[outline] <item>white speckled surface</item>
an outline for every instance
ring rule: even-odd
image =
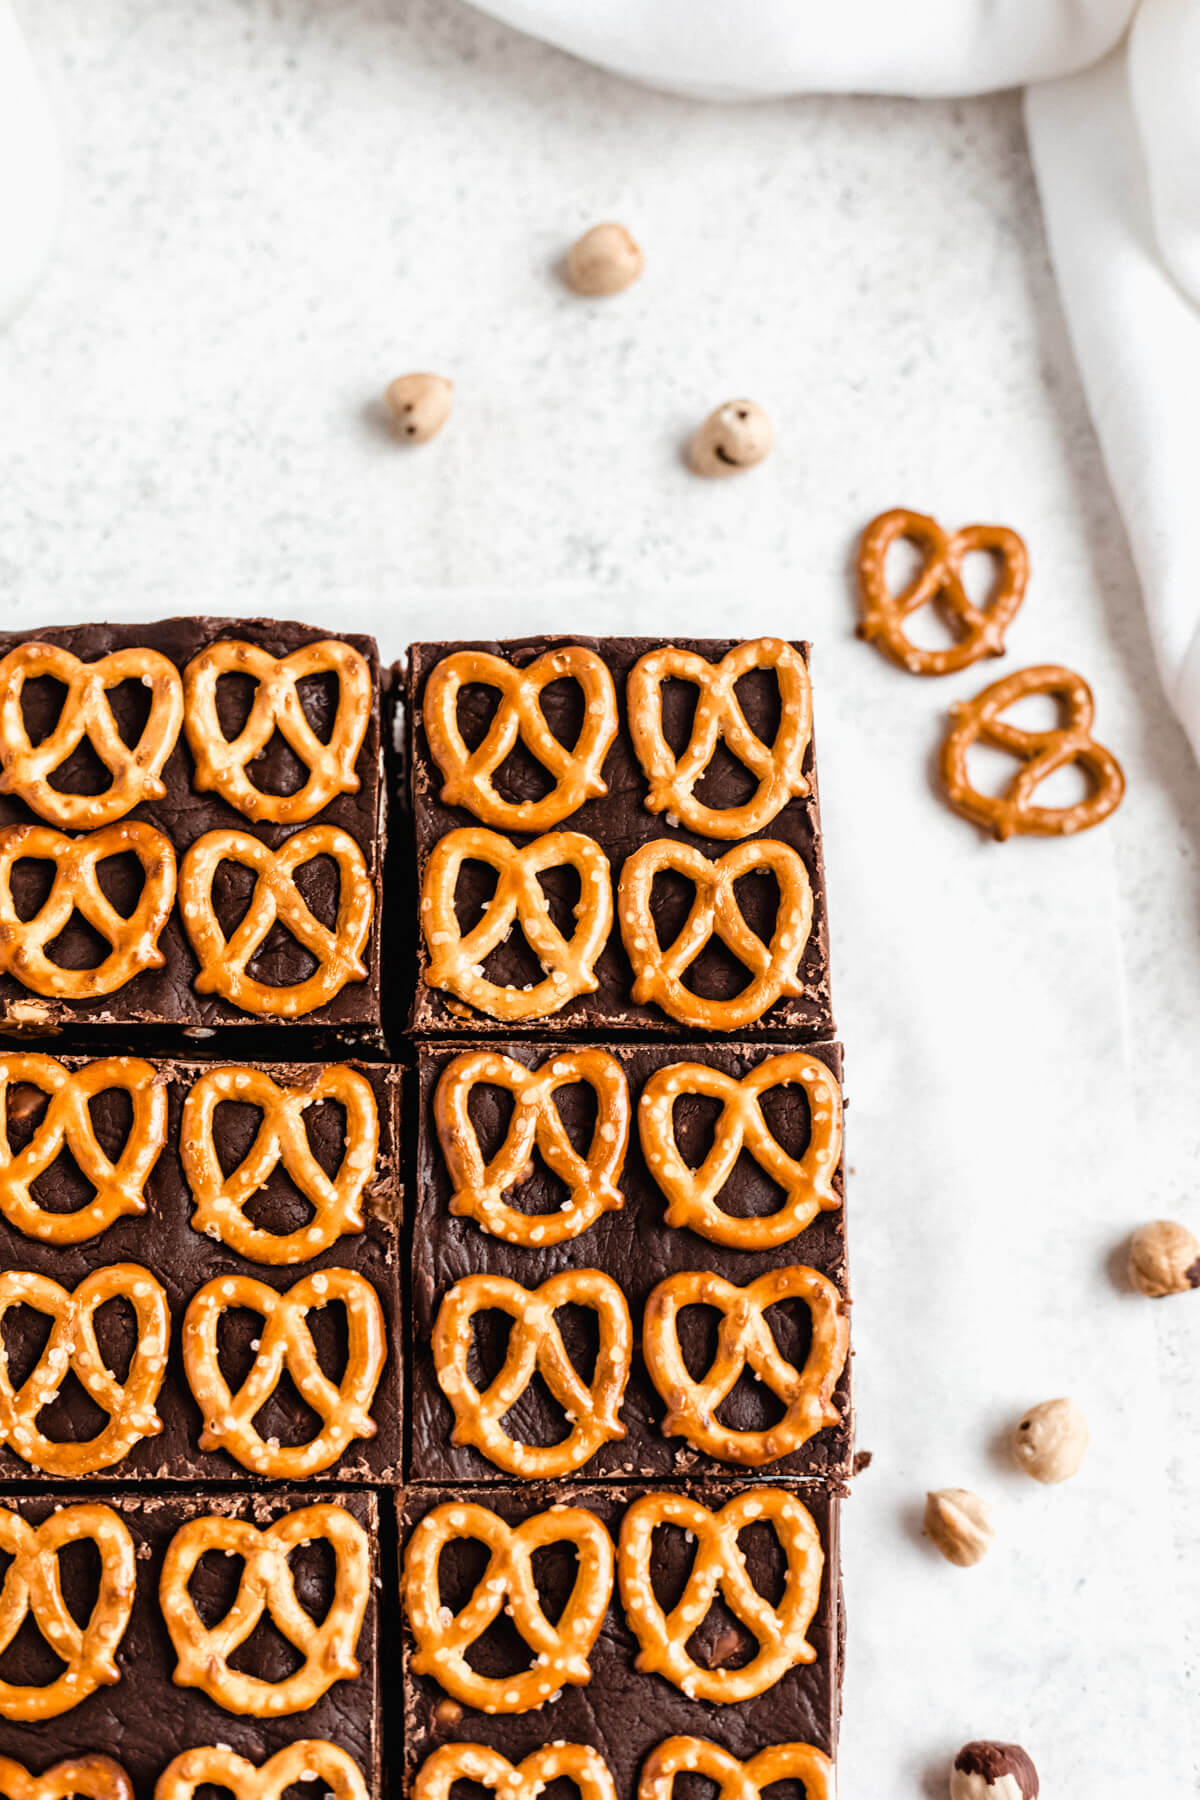
[[[1049,277],[1015,96],[959,104],[821,100],[720,111],[627,88],[440,0],[195,0],[186,9],[133,0],[25,0],[22,12],[68,140],[73,177],[59,258],[39,297],[0,346],[1,592],[5,623],[184,610],[283,611],[379,631],[392,651],[413,634],[555,625],[786,630],[815,639],[839,1008],[849,1052],[861,1443],[877,1453],[846,1517],[851,1652],[844,1748],[844,1800],[943,1795],[948,1756],[967,1735],[1021,1736],[1038,1757],[1047,1798],[1182,1800],[1200,1775],[1191,1728],[1200,1682],[1200,1299],[1149,1305],[1114,1288],[1107,1260],[1129,1224],[1165,1212],[1199,1222],[1200,949],[1196,941],[1200,779],[1156,685],[1128,554],[1079,393]],[[1018,526],[1034,556],[1032,595],[1011,636],[1013,659],[1073,661],[1096,685],[1103,737],[1123,755],[1131,793],[1116,821],[1075,845],[987,845],[936,806],[923,777],[945,703],[977,682],[911,683],[853,641],[846,558],[865,519],[896,502]],[[1025,1403],[1071,1388],[1090,1410],[1096,1443],[1082,1476],[1064,1490],[1038,1490],[997,1463],[993,1436]],[[740,391],[762,400],[777,422],[778,455],[745,480],[700,484],[677,461],[680,440],[712,404]],[[578,229],[604,215],[630,223],[649,254],[645,281],[617,302],[580,304],[555,282],[551,264]],[[934,1560],[912,1526],[924,1487],[962,1483],[994,1497],[1002,1536],[988,1564],[964,1574]],[[415,366],[453,375],[458,409],[442,441],[413,453],[391,444],[372,404],[388,377]]]

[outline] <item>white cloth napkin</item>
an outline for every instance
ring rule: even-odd
[[[59,216],[61,173],[57,134],[8,0],[0,0],[0,329],[15,315],[30,295],[49,254]]]
[[[586,0],[473,0],[512,25],[632,79],[704,97],[733,100],[823,90],[947,97],[1029,83],[1027,114],[1031,148],[1064,306],[1090,406],[1139,569],[1163,684],[1200,758],[1200,584],[1189,552],[1200,449],[1200,0],[923,0],[909,8],[888,0],[841,0],[836,6],[786,0]]]

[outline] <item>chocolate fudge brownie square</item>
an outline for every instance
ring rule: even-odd
[[[0,1756],[14,1758],[36,1775],[66,1757],[105,1754],[119,1761],[133,1781],[136,1800],[152,1800],[156,1780],[173,1756],[196,1746],[222,1744],[257,1764],[298,1738],[333,1739],[355,1760],[373,1797],[380,1795],[378,1500],[368,1491],[327,1489],[252,1495],[244,1492],[175,1497],[109,1493],[93,1498],[57,1491],[0,1500],[0,1541],[6,1576],[47,1546],[51,1531],[62,1544],[56,1561],[67,1607],[83,1630],[78,1649],[66,1667],[49,1640],[35,1599],[0,1668]],[[271,1595],[260,1624],[231,1645],[219,1645],[219,1628],[237,1602],[241,1581],[267,1576]],[[312,1625],[293,1643],[273,1603],[287,1607],[291,1590]],[[167,1565],[174,1626],[169,1628],[159,1589]],[[115,1667],[98,1685],[90,1673],[109,1650]],[[187,1685],[175,1684],[181,1649],[187,1651]],[[114,1645],[101,1636],[110,1623],[121,1633]],[[345,1600],[334,1599],[339,1570],[345,1589]],[[265,1557],[283,1560],[270,1573]],[[231,1710],[249,1700],[254,1712]],[[49,1704],[50,1716],[30,1716]]]
[[[86,1059],[13,1051],[0,1055],[0,1111],[9,1152],[0,1162],[0,1285],[4,1363],[16,1398],[0,1407],[0,1487],[31,1478],[237,1481],[273,1473],[262,1460],[273,1438],[296,1452],[279,1472],[283,1479],[380,1480],[400,1472],[402,1397],[398,1233],[402,1201],[398,1132],[400,1072],[382,1065],[147,1062],[139,1058]],[[185,1366],[185,1316],[202,1289],[214,1296],[216,1355],[196,1358],[210,1381],[215,1367],[234,1396],[201,1414]],[[116,1394],[105,1390],[105,1372],[64,1356],[68,1324],[79,1311],[93,1320],[100,1360],[117,1380]],[[352,1430],[329,1462],[321,1450],[299,1453],[360,1406],[369,1409],[375,1434]],[[350,1317],[370,1335],[375,1369],[362,1378],[374,1391],[350,1391]],[[324,1389],[315,1412],[297,1386],[313,1346],[322,1375],[345,1393]],[[255,1384],[271,1376],[274,1334],[283,1328],[283,1364],[252,1405]],[[201,1429],[228,1427],[238,1422],[219,1445],[201,1446]],[[294,1289],[293,1305],[279,1308],[274,1295]],[[99,1439],[93,1452],[71,1448]],[[162,1367],[162,1332],[170,1338]]]
[[[742,1761],[777,1742],[803,1742],[829,1758],[835,1756],[841,1685],[838,1501],[824,1484],[712,1484],[681,1490],[619,1484],[555,1483],[536,1488],[410,1489],[403,1504],[405,1791],[430,1755],[458,1742],[484,1745],[517,1764],[547,1742],[592,1745],[610,1769],[618,1800],[634,1800],[645,1760],[663,1742],[676,1734],[706,1738]],[[724,1569],[741,1560],[752,1585],[787,1616],[778,1663],[744,1676],[746,1696],[725,1704],[714,1696],[738,1691],[736,1674],[757,1661],[762,1648],[719,1586],[706,1610],[675,1637],[654,1615],[703,1600],[688,1589],[698,1553],[711,1543],[719,1547]],[[509,1548],[529,1564],[546,1628],[540,1635],[519,1601],[515,1608],[498,1560]],[[472,1637],[460,1624],[464,1609],[486,1581],[485,1628]],[[543,1685],[552,1692],[531,1710],[484,1710],[535,1701]],[[565,1643],[564,1609],[571,1606],[578,1634]],[[793,1566],[791,1612],[783,1590],[789,1560]],[[643,1649],[656,1661],[653,1672],[636,1667]],[[616,1569],[607,1606],[607,1558]]]
[[[384,807],[379,660],[374,640],[286,622],[195,617],[144,625],[84,624],[0,636],[0,1031],[114,1033],[129,1027],[204,1037],[234,1026],[298,1024],[346,1047],[380,1045],[380,945]]]
[[[628,683],[641,659],[672,654],[660,640],[580,637],[413,645],[408,660],[409,757],[417,868],[423,909],[413,1027],[421,1033],[488,1032],[621,1032],[818,1038],[832,1035],[826,906],[816,771],[806,704],[789,691],[787,703],[804,713],[804,726],[782,728],[785,688],[770,659],[785,652],[806,697],[808,645],[762,639],[761,666],[749,667],[736,684],[736,702],[778,780],[753,772],[720,735],[679,816],[655,783],[653,794],[631,735]],[[715,1014],[684,997],[685,1020],[663,1009],[661,992],[634,999],[634,976],[619,920],[621,880],[646,892],[624,935],[652,969],[678,941],[702,885],[717,878],[705,865],[731,855],[742,869],[733,891],[745,923],[771,953],[769,971],[750,970],[716,932],[676,975],[677,988],[719,1006]],[[553,927],[578,955],[582,970],[547,965],[530,946],[524,927],[538,922],[517,912],[508,934],[468,967],[464,992],[436,985],[430,950],[453,955],[457,936],[475,932],[500,881],[520,873],[519,852],[544,838],[536,875]],[[683,764],[685,743],[701,739],[695,682],[658,673],[662,740]],[[550,744],[531,745],[520,735],[503,754],[521,679],[532,680]],[[673,646],[713,668],[740,648],[735,640],[702,640]],[[462,685],[449,684],[430,705],[430,679],[447,658],[466,653]],[[518,1018],[513,1009],[522,989],[544,991],[549,1012]],[[732,739],[739,735],[732,711],[701,672]],[[636,880],[633,871],[661,853],[669,864]],[[477,986],[481,980],[514,991],[498,1001]],[[612,929],[604,928],[602,893],[613,895]],[[573,745],[565,775],[547,765]],[[811,923],[803,926],[804,889],[811,889]],[[737,1020],[733,1007],[745,995],[747,1016]],[[580,990],[590,968],[596,989]],[[452,833],[478,832],[473,845]],[[784,746],[794,745],[790,778]],[[481,842],[495,862],[477,857]]]
[[[415,1480],[483,1482],[539,1474],[546,1447],[570,1439],[585,1454],[587,1408],[577,1418],[532,1366],[500,1419],[486,1406],[490,1442],[452,1440],[457,1416],[438,1379],[434,1326],[485,1278],[531,1291],[555,1281],[555,1324],[578,1380],[595,1385],[600,1332],[594,1285],[585,1280],[572,1301],[571,1276],[599,1271],[600,1307],[627,1305],[633,1343],[630,1372],[618,1410],[624,1437],[597,1434],[597,1448],[573,1471],[582,1477],[720,1476],[740,1467],[714,1429],[763,1434],[779,1424],[789,1404],[775,1390],[807,1362],[818,1332],[831,1358],[831,1393],[814,1370],[805,1392],[821,1391],[833,1414],[804,1415],[805,1439],[745,1474],[845,1477],[853,1445],[851,1379],[846,1344],[848,1290],[841,1159],[840,1046],[611,1044],[603,1048],[521,1040],[474,1049],[427,1043],[420,1051],[417,1198],[413,1219],[410,1473]],[[765,1325],[790,1370],[767,1369],[761,1383],[746,1368],[707,1422],[704,1442],[663,1432],[667,1406],[647,1363],[650,1294],[670,1281],[672,1294],[694,1287],[673,1317],[687,1376],[699,1384],[722,1354],[720,1335],[752,1283],[758,1313],[735,1334],[747,1348]],[[497,1309],[495,1292],[478,1292],[452,1355],[439,1343],[443,1367],[485,1390],[518,1354],[517,1312],[533,1325],[536,1305],[507,1289],[512,1313]],[[691,1223],[668,1224],[667,1170],[673,1151],[689,1177],[675,1203],[690,1206]],[[654,1344],[660,1377],[672,1352],[672,1323],[660,1314]],[[782,1270],[802,1269],[790,1299],[766,1291]],[[728,1178],[705,1182],[693,1172],[725,1158]],[[791,1211],[770,1167],[804,1206]],[[591,1221],[571,1236],[571,1220]],[[758,1105],[738,1114],[752,1092]]]

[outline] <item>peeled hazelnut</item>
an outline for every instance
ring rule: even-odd
[[[755,466],[765,459],[773,447],[773,429],[769,418],[760,406],[748,399],[737,399],[725,403],[709,415],[692,440],[688,452],[688,462],[694,473],[707,477],[723,477]]]
[[[1189,1229],[1175,1222],[1160,1220],[1142,1226],[1134,1233],[1129,1246],[1128,1273],[1133,1287],[1142,1294],[1156,1298],[1188,1291],[1200,1286],[1200,1243]]]
[[[577,294],[592,297],[613,295],[629,287],[640,275],[644,266],[643,253],[631,234],[620,224],[605,222],[590,228],[571,247],[566,256],[565,275],[568,286]]]
[[[987,1553],[996,1536],[989,1504],[967,1490],[953,1488],[931,1492],[927,1495],[924,1522],[926,1532],[942,1555],[955,1566],[966,1567],[979,1563]]]
[[[966,1744],[956,1757],[950,1779],[950,1800],[1036,1800],[1040,1793],[1039,1779],[1032,1760],[1020,1746],[988,1741],[977,1741]]]
[[[1025,1413],[1012,1434],[1012,1453],[1017,1466],[1034,1479],[1045,1484],[1056,1484],[1067,1480],[1078,1471],[1089,1444],[1089,1431],[1086,1417],[1076,1403],[1068,1398],[1058,1398],[1038,1404]]]
[[[449,379],[430,373],[414,373],[397,378],[390,383],[385,394],[385,400],[393,419],[397,434],[411,443],[425,443],[435,437],[446,424],[452,408],[453,384]]]

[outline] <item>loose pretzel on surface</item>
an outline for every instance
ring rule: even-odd
[[[198,1446],[204,1451],[223,1450],[248,1470],[273,1478],[295,1479],[318,1473],[336,1463],[354,1439],[373,1437],[377,1428],[369,1410],[387,1357],[386,1326],[379,1299],[370,1283],[357,1271],[335,1267],[306,1276],[282,1293],[247,1275],[218,1276],[200,1289],[189,1303],[183,1325],[183,1360],[189,1386],[204,1419]],[[275,1390],[285,1369],[305,1403],[322,1419],[322,1430],[305,1445],[285,1446],[262,1438],[253,1421]],[[219,1364],[219,1332],[225,1311],[243,1307],[259,1314],[265,1321],[252,1367],[236,1395],[230,1390]],[[338,1385],[323,1373],[306,1315],[330,1304],[345,1305],[348,1341],[346,1368]]]
[[[65,1666],[56,1679],[44,1685],[18,1685],[0,1679],[0,1718],[25,1722],[45,1722],[71,1710],[103,1686],[116,1684],[121,1676],[114,1656],[129,1622],[137,1583],[134,1545],[126,1525],[110,1507],[95,1502],[56,1508],[38,1527],[28,1524],[17,1512],[0,1509],[0,1550],[12,1559],[0,1584],[0,1655],[13,1643],[29,1614],[48,1647]],[[98,1591],[89,1617],[81,1627],[65,1601],[61,1586],[60,1554],[67,1545],[80,1542],[94,1544],[100,1563]]]
[[[133,1057],[95,1059],[73,1072],[53,1057],[32,1053],[0,1054],[0,1212],[21,1234],[58,1247],[78,1244],[102,1234],[120,1216],[146,1212],[145,1185],[165,1144],[167,1132],[167,1091],[152,1064]],[[55,1212],[40,1206],[31,1188],[65,1149],[95,1190],[93,1199],[73,1212]],[[115,1089],[127,1093],[132,1107],[131,1127],[116,1165],[111,1161],[97,1139],[88,1103],[98,1095]],[[28,1083],[50,1097],[46,1112],[28,1144],[18,1153],[13,1153],[8,1133],[8,1106],[11,1087]]]
[[[449,1502],[435,1508],[421,1520],[411,1537],[405,1558],[403,1593],[417,1648],[411,1664],[415,1673],[432,1677],[457,1701],[485,1713],[524,1713],[556,1698],[565,1685],[586,1685],[592,1677],[588,1657],[600,1631],[613,1590],[614,1554],[612,1541],[603,1523],[585,1508],[557,1506],[533,1515],[514,1527],[480,1504]],[[500,1615],[503,1607],[531,1653],[530,1669],[494,1679],[480,1674],[468,1662],[468,1652]],[[453,1616],[441,1603],[439,1560],[448,1544],[465,1538],[485,1545],[490,1558],[468,1602]],[[537,1549],[559,1542],[573,1545],[578,1555],[574,1583],[558,1619],[552,1625],[541,1606],[532,1560]]]
[[[162,967],[166,960],[157,942],[170,914],[176,891],[176,859],[168,838],[150,826],[135,821],[111,825],[74,839],[46,826],[16,825],[0,829],[0,970],[42,997],[87,1000],[113,993],[144,971]],[[110,953],[97,967],[73,970],[53,962],[45,952],[77,912],[110,946]],[[134,855],[143,869],[144,883],[134,911],[126,917],[117,912],[99,885],[98,868],[103,861],[127,853]],[[14,865],[25,859],[53,862],[54,874],[50,892],[36,914],[22,920],[12,890]]]
[[[607,857],[595,840],[576,832],[554,831],[522,847],[480,826],[453,830],[437,842],[426,866],[422,887],[421,922],[429,957],[427,985],[447,990],[489,1016],[511,1021],[546,1016],[560,1010],[569,1000],[599,987],[593,967],[607,940],[612,924],[611,874]],[[482,969],[486,959],[507,937],[517,922],[547,977],[530,988],[497,985],[486,978]],[[480,860],[497,871],[497,885],[477,924],[464,937],[455,910],[455,891],[463,863]],[[539,873],[560,866],[576,868],[582,892],[575,911],[579,923],[569,942],[551,919],[548,902],[538,880]]]
[[[93,1474],[120,1462],[142,1438],[159,1434],[163,1425],[154,1407],[166,1370],[171,1321],[165,1290],[147,1269],[131,1262],[98,1268],[70,1291],[45,1275],[12,1269],[0,1272],[0,1441],[41,1474],[69,1477]],[[49,1439],[37,1427],[38,1414],[57,1397],[67,1373],[72,1371],[94,1404],[109,1415],[109,1422],[96,1437],[83,1441]],[[52,1327],[38,1361],[20,1388],[13,1390],[3,1343],[3,1321],[9,1310],[24,1305],[53,1318]],[[95,1314],[108,1300],[126,1299],[135,1314],[137,1335],[129,1367],[123,1383],[108,1370],[96,1339]]]
[[[485,1787],[506,1800],[537,1800],[545,1787],[559,1779],[569,1780],[578,1790],[582,1800],[617,1800],[611,1772],[597,1750],[589,1745],[557,1741],[546,1744],[516,1765],[494,1748],[475,1743],[459,1742],[443,1745],[429,1756],[418,1771],[412,1788],[412,1800],[449,1800],[455,1783],[466,1780]]]
[[[675,1736],[664,1741],[650,1754],[643,1767],[636,1800],[673,1800],[676,1777],[682,1773],[697,1773],[718,1787],[717,1800],[762,1800],[767,1788],[786,1779],[802,1783],[805,1800],[836,1800],[835,1764],[821,1751],[808,1743],[794,1742],[772,1744],[744,1762],[709,1740],[691,1736]]]
[[[0,793],[13,793],[50,825],[86,831],[115,823],[142,801],[162,799],[167,791],[159,776],[176,742],[183,716],[183,689],[178,670],[164,656],[147,647],[126,648],[87,664],[63,647],[34,641],[16,647],[0,660]],[[48,676],[67,689],[56,725],[35,747],[29,736],[22,711],[22,691],[27,680]],[[69,794],[53,788],[50,778],[85,739],[112,777],[109,786],[99,794]],[[131,746],[122,739],[108,699],[108,691],[127,681],[136,681],[150,690],[149,714],[137,743]]]
[[[505,1472],[528,1479],[549,1479],[575,1473],[606,1443],[626,1436],[619,1414],[631,1365],[633,1335],[627,1300],[612,1278],[594,1269],[566,1269],[533,1290],[498,1274],[472,1274],[455,1283],[442,1301],[432,1335],[436,1378],[456,1417],[451,1443],[471,1446]],[[519,1444],[504,1428],[503,1421],[537,1373],[566,1415],[571,1430],[563,1440],[548,1447]],[[491,1310],[504,1311],[513,1321],[502,1368],[482,1394],[467,1374],[475,1314]],[[584,1306],[597,1314],[600,1344],[590,1385],[585,1383],[569,1357],[555,1319],[557,1309],[570,1305]]]
[[[153,1800],[192,1800],[198,1788],[209,1784],[230,1791],[237,1800],[279,1800],[294,1783],[319,1780],[334,1800],[371,1800],[362,1773],[348,1753],[327,1740],[301,1739],[287,1745],[258,1767],[225,1746],[205,1746],[185,1751],[172,1760],[157,1781]]]
[[[1004,634],[1023,601],[1030,566],[1024,543],[1014,531],[1000,526],[973,525],[949,534],[932,518],[903,508],[881,514],[867,527],[858,552],[858,569],[862,614],[857,635],[876,644],[889,659],[912,674],[937,676],[961,670],[985,657],[1005,654]],[[908,617],[932,601],[955,632],[958,641],[943,649],[919,648],[905,635],[904,624]],[[1000,564],[1001,574],[986,608],[977,607],[967,594],[962,575],[963,561],[971,552],[989,552]],[[905,539],[919,549],[923,557],[921,569],[900,593],[891,590],[886,580],[886,558],[894,543]]]
[[[811,684],[804,658],[785,640],[764,637],[734,646],[715,666],[693,652],[670,646],[645,654],[632,669],[627,684],[628,725],[634,748],[650,787],[644,804],[653,813],[669,813],[697,834],[720,839],[742,839],[768,827],[793,796],[808,796],[812,787],[802,768],[811,736]],[[708,768],[720,738],[759,783],[753,796],[741,805],[714,809],[697,799],[694,790]],[[747,723],[735,684],[753,669],[774,669],[779,683],[781,714],[776,738],[768,746]],[[689,682],[699,690],[689,741],[679,759],[667,743],[662,720],[662,685],[669,678]]]
[[[211,1514],[191,1520],[174,1535],[168,1548],[159,1583],[160,1608],[178,1660],[173,1679],[178,1687],[196,1687],[227,1712],[264,1719],[293,1714],[313,1707],[336,1681],[353,1680],[361,1673],[355,1652],[371,1588],[371,1557],[367,1532],[349,1512],[334,1504],[318,1504],[288,1513],[263,1530],[246,1520]],[[226,1615],[211,1627],[204,1625],[189,1592],[189,1583],[199,1561],[211,1551],[243,1559],[237,1594]],[[229,1660],[253,1634],[264,1615],[304,1659],[300,1668],[280,1682],[261,1679],[231,1667]],[[335,1556],[335,1595],[319,1624],[299,1601],[289,1559],[291,1552],[315,1540],[328,1542]]]
[[[91,1754],[61,1761],[37,1776],[13,1759],[0,1755],[0,1795],[6,1800],[77,1800],[135,1800],[132,1782],[122,1767],[105,1755]]]
[[[599,656],[580,645],[550,649],[522,670],[482,651],[462,650],[440,660],[428,676],[423,699],[423,720],[430,750],[445,780],[440,794],[444,803],[468,808],[483,824],[523,832],[542,832],[561,823],[589,799],[608,793],[600,772],[619,725],[612,676]],[[508,802],[497,792],[492,778],[519,740],[555,780],[554,788],[538,800]],[[544,687],[566,678],[578,683],[586,706],[578,741],[569,749],[550,730],[540,704]],[[464,740],[456,717],[461,687],[477,683],[499,690],[501,700],[482,743],[472,752]]]
[[[1002,841],[1014,835],[1069,836],[1097,825],[1118,808],[1124,793],[1124,777],[1117,759],[1091,736],[1095,708],[1091,690],[1083,678],[1062,666],[1046,665],[1016,671],[951,710],[952,725],[940,752],[940,773],[945,795],[954,809]],[[971,785],[967,764],[968,751],[979,742],[1021,759],[1021,764],[1002,796],[983,794]],[[1077,763],[1088,776],[1092,791],[1087,799],[1065,807],[1037,806],[1032,799],[1037,786],[1062,767]],[[1000,715],[1019,701],[1033,694],[1054,696],[1067,719],[1064,727],[1034,731],[1005,721]]]
[[[195,764],[193,784],[198,791],[216,791],[225,801],[256,823],[294,824],[309,821],[341,793],[358,793],[361,783],[354,769],[370,723],[372,698],[370,667],[357,650],[341,640],[326,640],[305,646],[279,660],[257,645],[241,640],[221,639],[191,660],[184,672],[185,715],[184,727]],[[248,766],[266,747],[277,730],[309,771],[303,786],[295,794],[275,795],[258,788],[248,775]],[[338,677],[338,702],[329,741],[320,740],[305,716],[297,685],[304,678],[329,673]],[[218,714],[216,689],[222,675],[247,675],[257,685],[247,722],[234,740],[226,739]]]
[[[745,1251],[775,1248],[799,1236],[823,1210],[834,1209],[842,1203],[833,1185],[842,1147],[842,1103],[837,1080],[825,1064],[805,1052],[795,1051],[766,1058],[739,1081],[718,1069],[700,1063],[675,1063],[656,1071],[644,1085],[638,1106],[638,1123],[642,1152],[651,1176],[667,1198],[666,1223],[673,1228],[689,1228],[709,1241]],[[785,1194],[784,1205],[768,1216],[739,1217],[725,1211],[718,1201],[744,1149]],[[808,1100],[811,1138],[798,1161],[784,1152],[762,1113],[762,1095],[787,1084],[802,1087]],[[680,1097],[700,1094],[720,1101],[723,1107],[714,1127],[712,1145],[699,1168],[693,1169],[678,1151],[673,1112]]]
[[[651,1491],[627,1509],[621,1527],[617,1562],[619,1589],[627,1620],[641,1647],[634,1665],[641,1673],[658,1673],[692,1699],[723,1705],[741,1702],[768,1691],[794,1666],[814,1663],[817,1654],[805,1637],[820,1600],[824,1555],[815,1521],[796,1495],[781,1487],[748,1488],[714,1512],[693,1497],[677,1491]],[[758,1653],[744,1667],[707,1669],[692,1660],[687,1643],[705,1618],[719,1589],[727,1606],[758,1642]],[[697,1541],[696,1555],[681,1597],[669,1614],[665,1614],[654,1591],[651,1576],[654,1530],[665,1523],[693,1533]],[[778,1607],[771,1606],[751,1581],[738,1535],[758,1521],[770,1524],[788,1563],[784,1595]]]
[[[849,1350],[849,1327],[842,1300],[832,1282],[815,1270],[800,1266],[771,1271],[741,1288],[708,1271],[686,1271],[661,1281],[647,1300],[643,1328],[643,1354],[649,1376],[668,1409],[661,1428],[665,1436],[682,1436],[696,1448],[720,1460],[758,1467],[795,1452],[818,1431],[841,1420],[831,1399]],[[768,1430],[736,1431],[721,1425],[717,1413],[746,1368],[787,1407],[783,1417]],[[714,1361],[701,1380],[691,1377],[678,1339],[678,1313],[692,1304],[718,1309],[722,1315]],[[811,1345],[803,1369],[797,1370],[779,1351],[766,1313],[770,1306],[798,1298],[809,1308],[812,1322]]]
[[[362,1194],[375,1169],[380,1139],[375,1095],[367,1078],[348,1065],[327,1065],[309,1082],[282,1087],[262,1069],[231,1064],[210,1070],[191,1087],[184,1105],[179,1136],[179,1154],[195,1206],[191,1224],[249,1260],[277,1266],[312,1259],[346,1234],[363,1231]],[[264,1188],[281,1160],[294,1185],[314,1209],[310,1222],[284,1235],[253,1225],[244,1208]],[[251,1148],[235,1169],[225,1174],[218,1156],[213,1131],[215,1114],[221,1102],[237,1102],[257,1107],[263,1116]],[[345,1149],[336,1174],[331,1180],[313,1154],[303,1116],[308,1107],[329,1100],[338,1102],[346,1114]]]
[[[731,1032],[758,1021],[780,999],[804,994],[799,972],[811,928],[814,895],[803,860],[793,848],[777,840],[758,839],[738,845],[713,862],[687,843],[663,837],[646,842],[625,861],[619,880],[617,910],[622,939],[635,976],[631,997],[637,1005],[655,1003],[676,1021],[707,1031]],[[704,998],[687,988],[682,978],[715,933],[753,977],[738,995],[728,1000]],[[682,929],[669,949],[664,950],[658,938],[653,906],[654,877],[671,869],[694,883],[695,896]],[[779,887],[779,906],[769,946],[747,925],[734,888],[738,879],[762,869],[773,872]]]
[[[580,1236],[607,1210],[622,1209],[625,1202],[617,1184],[624,1165],[630,1127],[630,1102],[627,1078],[615,1058],[603,1050],[591,1048],[553,1054],[536,1071],[496,1052],[476,1051],[456,1056],[443,1071],[435,1091],[434,1114],[437,1133],[454,1191],[448,1207],[452,1214],[472,1217],[488,1234],[525,1247],[548,1247]],[[515,1100],[504,1141],[491,1160],[485,1163],[469,1110],[472,1092],[480,1085],[504,1088]],[[549,1168],[569,1190],[561,1208],[552,1214],[528,1214],[506,1202],[505,1195],[527,1177],[535,1145]],[[575,1150],[553,1097],[559,1088],[581,1082],[588,1084],[597,1098],[597,1115],[586,1159]]]
[[[349,983],[367,980],[368,970],[360,957],[369,939],[375,895],[362,851],[353,838],[336,826],[312,826],[289,837],[277,852],[242,829],[212,831],[195,840],[184,856],[180,877],[180,908],[187,935],[201,967],[193,983],[197,993],[217,993],[231,1004],[259,1016],[293,1019],[328,1004]],[[278,919],[319,965],[308,979],[289,985],[271,985],[252,978],[247,967]],[[222,862],[236,862],[254,872],[255,883],[247,910],[228,940],[217,918],[212,889]],[[333,931],[316,918],[296,883],[297,870],[321,855],[335,861],[339,875],[338,911]]]

